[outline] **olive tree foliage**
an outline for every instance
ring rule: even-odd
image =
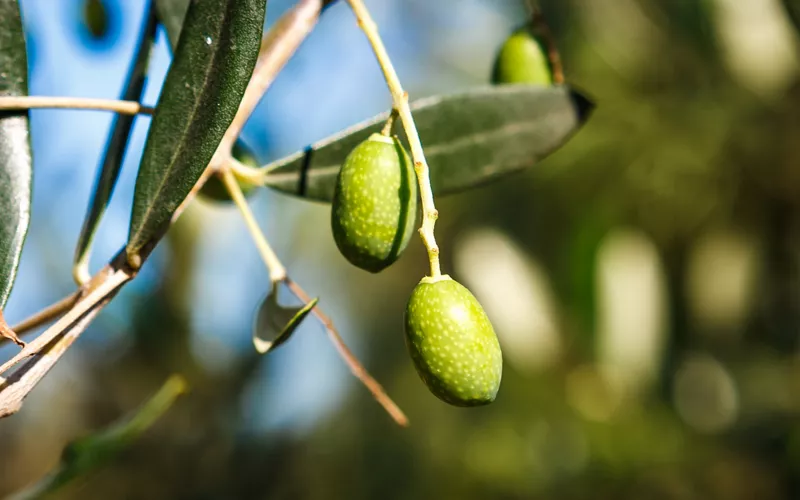
[[[13,327],[0,316],[0,334],[21,348],[0,366],[0,418],[18,412],[27,396],[121,288],[135,278],[153,250],[182,212],[199,194],[236,204],[271,275],[272,291],[265,299],[254,322],[253,343],[258,352],[266,353],[290,339],[297,326],[311,315],[321,322],[344,361],[398,424],[407,425],[407,418],[347,348],[332,323],[312,297],[293,281],[250,212],[245,194],[264,187],[297,198],[297,202],[336,203],[341,169],[354,159],[349,154],[375,134],[391,136],[413,165],[413,214],[419,200],[421,225],[413,219],[431,262],[430,272],[419,271],[427,285],[448,279],[433,232],[438,215],[433,198],[458,193],[533,166],[565,143],[585,122],[594,106],[587,97],[565,83],[555,47],[536,11],[527,25],[513,35],[498,60],[493,83],[460,92],[415,99],[404,91],[365,4],[360,0],[346,0],[354,14],[353,28],[364,30],[386,79],[392,106],[385,112],[267,165],[255,165],[238,140],[243,126],[284,65],[313,28],[333,0],[300,0],[264,33],[267,0],[223,0],[216,2],[191,2],[187,0],[155,0],[149,2],[123,93],[118,101],[29,96],[25,37],[17,1],[0,0],[0,231],[0,312],[12,291],[29,224],[34,158],[30,146],[29,109],[48,107],[107,110],[116,113],[74,253],[75,292]],[[90,270],[88,264],[95,232],[113,193],[136,114],[153,114],[135,185],[127,243],[99,270]],[[104,461],[140,432],[186,388],[182,379],[170,379],[159,394],[130,420],[68,448],[61,471],[53,474],[47,488],[56,486]],[[433,392],[452,404],[462,403],[458,384],[477,381],[459,379],[455,385],[439,374],[426,345],[425,317],[408,320],[411,353],[420,375]],[[157,104],[151,108],[140,103],[156,28],[165,27],[174,55]],[[527,53],[546,65],[546,71],[515,71],[514,64],[523,65]],[[301,307],[283,306],[276,298],[283,287],[300,299]],[[471,310],[488,335],[491,326],[466,288]],[[24,334],[47,323],[49,327],[26,344]],[[413,309],[436,314],[429,301]],[[496,393],[499,370],[491,384]],[[379,181],[364,186],[374,191]]]

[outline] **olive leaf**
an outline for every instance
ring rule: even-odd
[[[5,306],[14,282],[30,220],[32,169],[28,115],[26,111],[2,111],[0,115],[0,311]],[[18,2],[11,0],[0,0],[0,85],[0,96],[18,96],[27,95],[27,62],[26,47]]]
[[[288,307],[278,304],[278,289],[281,282],[273,283],[272,289],[261,305],[256,317],[253,329],[253,342],[256,349],[261,355],[266,353],[288,340],[305,318],[317,304],[318,298],[313,299],[301,307]]]
[[[159,23],[163,25],[166,31],[171,47],[175,48],[178,42],[185,16],[189,6],[190,0],[154,0],[156,13]]]
[[[181,376],[173,375],[164,384],[138,411],[103,430],[88,436],[83,437],[70,443],[65,447],[60,464],[56,469],[30,488],[16,495],[14,499],[27,499],[44,497],[60,489],[75,479],[85,476],[107,464],[132,445],[145,432],[172,407],[177,398],[188,391],[187,383]]]
[[[563,145],[585,122],[594,106],[587,97],[565,86],[548,87],[533,85],[499,85],[479,88],[457,94],[424,98],[411,103],[412,112],[430,169],[430,177],[433,190],[437,195],[450,194],[485,183],[533,165]],[[266,166],[265,185],[283,192],[313,200],[331,202],[337,174],[348,153],[373,133],[380,131],[388,117],[388,111],[314,144],[303,150]],[[407,144],[404,134],[398,130],[401,139]]]
[[[88,263],[89,256],[96,231],[111,198],[120,173],[125,151],[130,138],[135,116],[131,115],[116,115],[113,121],[104,158],[99,170],[92,197],[83,224],[76,248],[74,260],[77,266],[85,267]],[[123,100],[140,101],[145,84],[147,68],[157,24],[154,11],[150,8],[146,14],[141,37],[128,73],[127,84],[122,96]]]
[[[192,2],[189,7],[171,67],[167,75],[149,131],[136,183],[127,252],[129,257],[138,255],[141,249],[161,236],[169,224],[171,216],[190,192],[211,159],[220,141],[235,115],[257,59],[265,12],[266,0],[221,0],[216,2]]]

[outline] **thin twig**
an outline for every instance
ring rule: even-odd
[[[94,277],[89,285],[89,292],[78,300],[63,317],[27,346],[11,360],[0,367],[1,374],[27,357],[34,356],[6,380],[0,378],[0,417],[15,413],[21,407],[22,401],[78,337],[102,308],[124,284],[132,279],[136,273],[127,266],[124,247],[114,260]],[[292,54],[304,37],[308,35],[308,27],[303,24],[285,26],[285,31],[275,36],[272,42],[260,56],[261,60],[270,59],[269,52]],[[171,222],[175,222],[215,169],[227,164],[235,138],[224,149],[219,147],[208,167],[185,200],[174,214]],[[81,103],[90,105],[89,109],[108,109],[120,112],[152,112],[152,108],[147,108],[135,103],[120,101],[106,101],[94,99],[82,99]],[[256,97],[248,86],[249,95],[245,95],[238,114],[249,114],[262,96]],[[49,105],[40,107],[51,107],[55,103],[69,108],[76,107],[76,99],[46,98]],[[300,5],[319,5],[319,0],[301,0]],[[0,109],[11,109],[8,101],[0,97]],[[29,97],[27,102],[12,109],[28,109],[32,107]],[[277,74],[284,65],[275,64],[272,71]],[[247,119],[241,117],[233,121],[243,124]],[[262,94],[270,84],[261,87]],[[101,102],[108,106],[97,106]],[[304,33],[299,38],[296,33]],[[273,76],[266,81],[275,80]]]
[[[216,169],[215,165],[211,162],[206,168],[187,196],[181,203],[173,214],[171,220],[171,224],[174,224],[185,210],[195,198],[207,181],[214,173]]]
[[[57,340],[50,349],[36,356],[24,364],[10,377],[6,379],[0,378],[0,418],[14,414],[21,408],[23,401],[40,380],[44,377],[100,311],[101,307],[96,307],[74,323],[68,326],[56,336]]]
[[[58,109],[102,110],[131,115],[138,114],[153,115],[154,107],[144,106],[137,102],[106,99],[66,97],[32,96],[5,96],[0,98],[0,110],[20,110],[49,108]]]
[[[19,338],[17,333],[10,327],[5,320],[1,309],[0,312],[0,340],[8,341],[12,341],[18,345],[24,348],[26,344]]]
[[[262,39],[259,57],[238,111],[220,143],[220,148],[229,154],[235,142],[252,113],[278,74],[308,35],[316,24],[324,5],[322,0],[300,0],[296,5],[283,15]]]
[[[108,137],[102,161],[99,166],[93,190],[76,244],[72,270],[73,279],[80,287],[91,280],[89,264],[97,231],[113,195],[122,167],[125,152],[131,139],[136,116],[115,116]],[[123,100],[141,102],[145,88],[147,71],[154,49],[158,23],[154,2],[148,2],[136,48],[127,73],[125,88],[121,96]]]
[[[545,19],[540,7],[536,6],[528,6],[532,9],[531,16],[531,23],[534,30],[545,42],[552,75],[553,83],[557,85],[562,85],[565,81],[565,75],[559,51],[554,37]]]
[[[76,302],[72,308],[52,326],[30,343],[10,360],[0,366],[0,375],[22,360],[38,353],[51,342],[73,324],[86,314],[94,309],[116,291],[118,287],[134,277],[135,272],[125,267],[117,268],[105,267],[106,276],[102,271],[89,284],[89,292]]]
[[[41,310],[35,313],[29,317],[12,326],[12,330],[20,336],[40,326],[53,320],[70,309],[77,301],[82,291],[78,290]],[[8,340],[0,338],[0,345],[3,345]]]
[[[282,264],[261,230],[249,206],[239,185],[230,169],[223,169],[219,174],[227,190],[239,210],[256,245],[264,263],[269,271],[270,281],[274,283],[280,282],[286,278],[286,269]]]
[[[0,373],[4,373],[14,365],[27,358],[33,356],[30,360],[26,362],[7,379],[0,378],[0,418],[10,415],[18,411],[24,399],[80,335],[99,312],[111,299],[123,285],[135,276],[135,272],[124,265],[124,251],[115,258],[114,264],[105,267],[89,284],[89,292],[78,301],[73,308],[51,327],[29,344],[19,353],[0,367]]]
[[[408,102],[408,94],[404,91],[379,34],[375,23],[362,0],[347,0],[371,45],[380,66],[393,99],[394,107],[397,111],[404,127],[409,143],[419,186],[423,212],[423,220],[419,232],[428,253],[431,277],[435,278],[441,275],[439,259],[439,248],[435,240],[434,231],[435,223],[438,217],[438,212],[435,207],[433,195],[429,177],[429,170]]]
[[[284,267],[266,239],[248,205],[239,185],[230,169],[224,169],[218,173],[239,210],[270,274],[270,280],[273,284],[284,282],[305,305],[312,300],[296,283],[288,278]],[[330,339],[345,362],[350,368],[353,374],[368,388],[375,398],[398,424],[402,426],[408,426],[408,420],[399,408],[389,397],[378,382],[374,380],[347,347],[329,319],[317,305],[311,310],[325,327]]]
[[[404,413],[388,395],[380,384],[368,372],[346,345],[329,317],[321,310],[319,306],[315,306],[311,311],[324,326],[331,341],[355,377],[359,379],[371,393],[376,401],[381,404],[394,421],[401,426],[406,428],[409,424],[408,419]],[[308,303],[311,299],[297,283],[288,278],[284,281],[291,291],[304,303]]]

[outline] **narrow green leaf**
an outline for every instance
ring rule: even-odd
[[[58,468],[32,487],[15,496],[14,500],[41,498],[53,493],[78,478],[83,477],[106,465],[129,447],[172,407],[177,398],[189,391],[185,379],[178,375],[173,375],[164,384],[140,409],[131,415],[94,434],[79,439],[68,444],[63,453],[61,463]]]
[[[305,318],[317,304],[319,298],[315,298],[301,307],[286,307],[279,304],[277,299],[279,283],[275,283],[269,294],[262,303],[257,314],[253,330],[253,342],[256,349],[260,354],[264,354],[284,343],[290,337]]]
[[[5,305],[14,282],[30,219],[32,168],[32,159],[30,146],[28,113],[24,111],[0,112],[0,311]],[[27,95],[27,55],[18,2],[14,0],[0,0],[0,96],[18,96]]]
[[[92,197],[84,221],[76,248],[75,259],[76,270],[83,274],[88,274],[87,268],[92,244],[96,231],[111,198],[120,173],[125,151],[130,138],[135,116],[129,115],[116,115],[113,121],[104,159],[99,170]],[[140,101],[145,84],[147,68],[157,24],[154,10],[148,7],[141,36],[128,73],[127,84],[121,98],[130,101]]]
[[[190,0],[155,0],[155,8],[159,23],[163,25],[165,29],[172,48],[176,47],[178,42],[185,16],[189,6]]]
[[[413,114],[429,165],[432,188],[436,195],[449,194],[479,185],[534,165],[566,142],[586,120],[593,106],[586,97],[566,87],[550,87],[527,85],[501,85],[475,89],[464,93],[420,99],[411,105]],[[387,112],[316,143],[301,151],[267,166],[270,171],[265,180],[265,185],[283,192],[313,200],[330,202],[339,168],[350,151],[371,134],[380,131],[388,116]],[[407,143],[399,125],[394,125],[402,140]]]
[[[190,4],[172,64],[165,81],[160,99],[151,124],[135,188],[133,208],[127,250],[129,256],[138,255],[141,249],[161,236],[168,226],[172,215],[191,190],[211,159],[222,137],[235,115],[257,59],[267,0],[221,0],[216,2],[204,1]]]

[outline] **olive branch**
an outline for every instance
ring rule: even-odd
[[[105,306],[123,286],[134,278],[156,244],[158,238],[130,256],[124,247],[106,266],[88,280],[79,269],[73,273],[79,286],[76,291],[10,328],[2,324],[10,333],[0,340],[8,340],[55,320],[53,324],[9,360],[0,366],[0,375],[21,364],[8,378],[0,377],[0,418],[16,413],[21,408],[23,401]],[[220,142],[210,162],[193,188],[172,216],[171,223],[175,222],[211,176],[219,176],[239,210],[269,272],[272,284],[283,283],[304,302],[309,303],[311,299],[296,282],[292,281],[255,220],[236,178],[255,184],[263,178],[264,170],[246,166],[233,159],[232,148],[247,120],[280,71],[315,25],[323,8],[330,4],[331,0],[301,0],[287,12],[263,38],[256,65],[236,114]],[[0,110],[23,110],[41,108],[104,110],[122,114],[153,114],[154,108],[132,101],[64,97],[23,96],[19,97],[0,97]],[[408,419],[351,352],[329,318],[315,305],[312,311],[325,327],[330,340],[353,374],[362,382],[398,425],[408,425]],[[406,100],[404,125],[410,117]],[[418,159],[422,149],[417,137],[416,144]],[[432,208],[432,198],[428,185],[428,197]],[[397,85],[395,76],[392,85]]]

